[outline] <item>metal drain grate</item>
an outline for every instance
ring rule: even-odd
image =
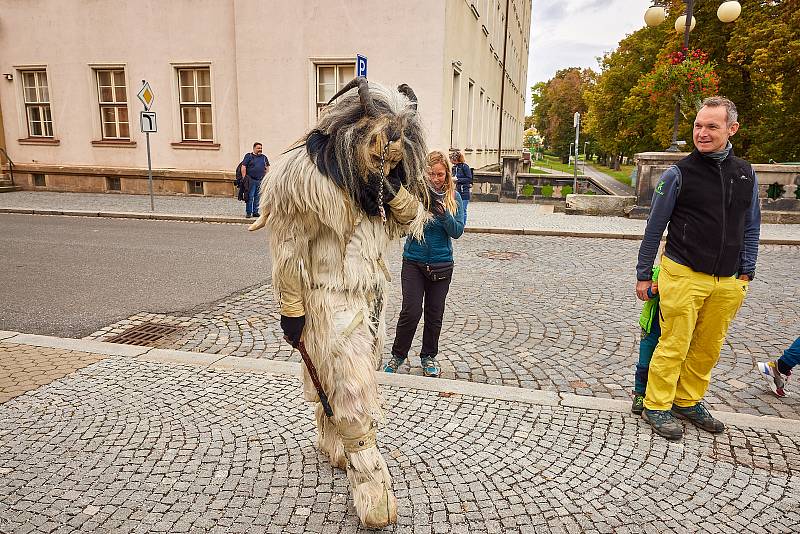
[[[479,256],[487,259],[496,260],[508,261],[519,257],[523,257],[525,255],[522,253],[510,251],[484,251],[477,254]]]
[[[181,330],[181,327],[155,323],[147,322],[128,329],[104,341],[114,343],[126,344],[140,346],[149,346],[162,339]]]

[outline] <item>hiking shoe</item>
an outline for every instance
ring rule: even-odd
[[[696,426],[711,433],[722,433],[725,429],[725,425],[720,421],[713,417],[703,403],[699,402],[692,407],[680,407],[673,404],[671,411],[677,417],[688,420]]]
[[[436,361],[435,357],[431,356],[421,356],[421,365],[424,376],[429,377],[439,377],[441,370]]]
[[[632,413],[636,415],[641,415],[644,409],[644,395],[633,391],[633,400],[631,410]]]
[[[784,389],[790,375],[785,375],[779,372],[776,361],[770,361],[768,362],[757,362],[758,369],[761,375],[767,382],[771,391],[778,397],[782,398],[786,396],[787,394]]]
[[[671,441],[676,441],[681,439],[683,435],[683,426],[677,421],[669,410],[651,410],[644,408],[642,414],[642,418],[649,423],[657,434]]]
[[[393,354],[384,366],[383,371],[387,373],[396,373],[399,369],[400,366],[404,363],[405,359],[394,355]]]

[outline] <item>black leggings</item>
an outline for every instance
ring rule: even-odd
[[[424,300],[424,325],[421,351],[419,356],[436,356],[438,352],[438,343],[441,330],[446,298],[450,283],[450,278],[434,282],[430,281],[426,274],[424,265],[403,259],[401,274],[402,298],[402,307],[399,315],[394,343],[392,349],[392,355],[402,358],[406,358],[410,348],[420,319],[423,313],[423,298]]]

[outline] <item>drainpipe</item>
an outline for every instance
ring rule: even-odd
[[[502,160],[501,156],[502,152],[503,114],[504,93],[506,69],[505,65],[506,63],[508,33],[509,11],[509,4],[510,0],[506,0],[504,31],[503,57],[502,64],[501,89],[499,107],[499,126],[498,149],[498,163],[502,168]]]

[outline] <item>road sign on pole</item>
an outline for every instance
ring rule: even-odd
[[[157,133],[156,112],[152,111],[140,111],[140,121],[141,129],[142,133]]]
[[[356,77],[362,77],[367,78],[367,57],[357,53],[357,72]]]
[[[151,132],[157,132],[156,119],[156,113],[149,110],[154,101],[154,93],[146,80],[142,80],[142,87],[137,96],[144,106],[144,111],[140,112],[140,121],[141,131],[145,133],[148,165],[148,185],[150,200],[151,211],[154,211],[153,185],[151,156],[150,141],[149,136]]]

